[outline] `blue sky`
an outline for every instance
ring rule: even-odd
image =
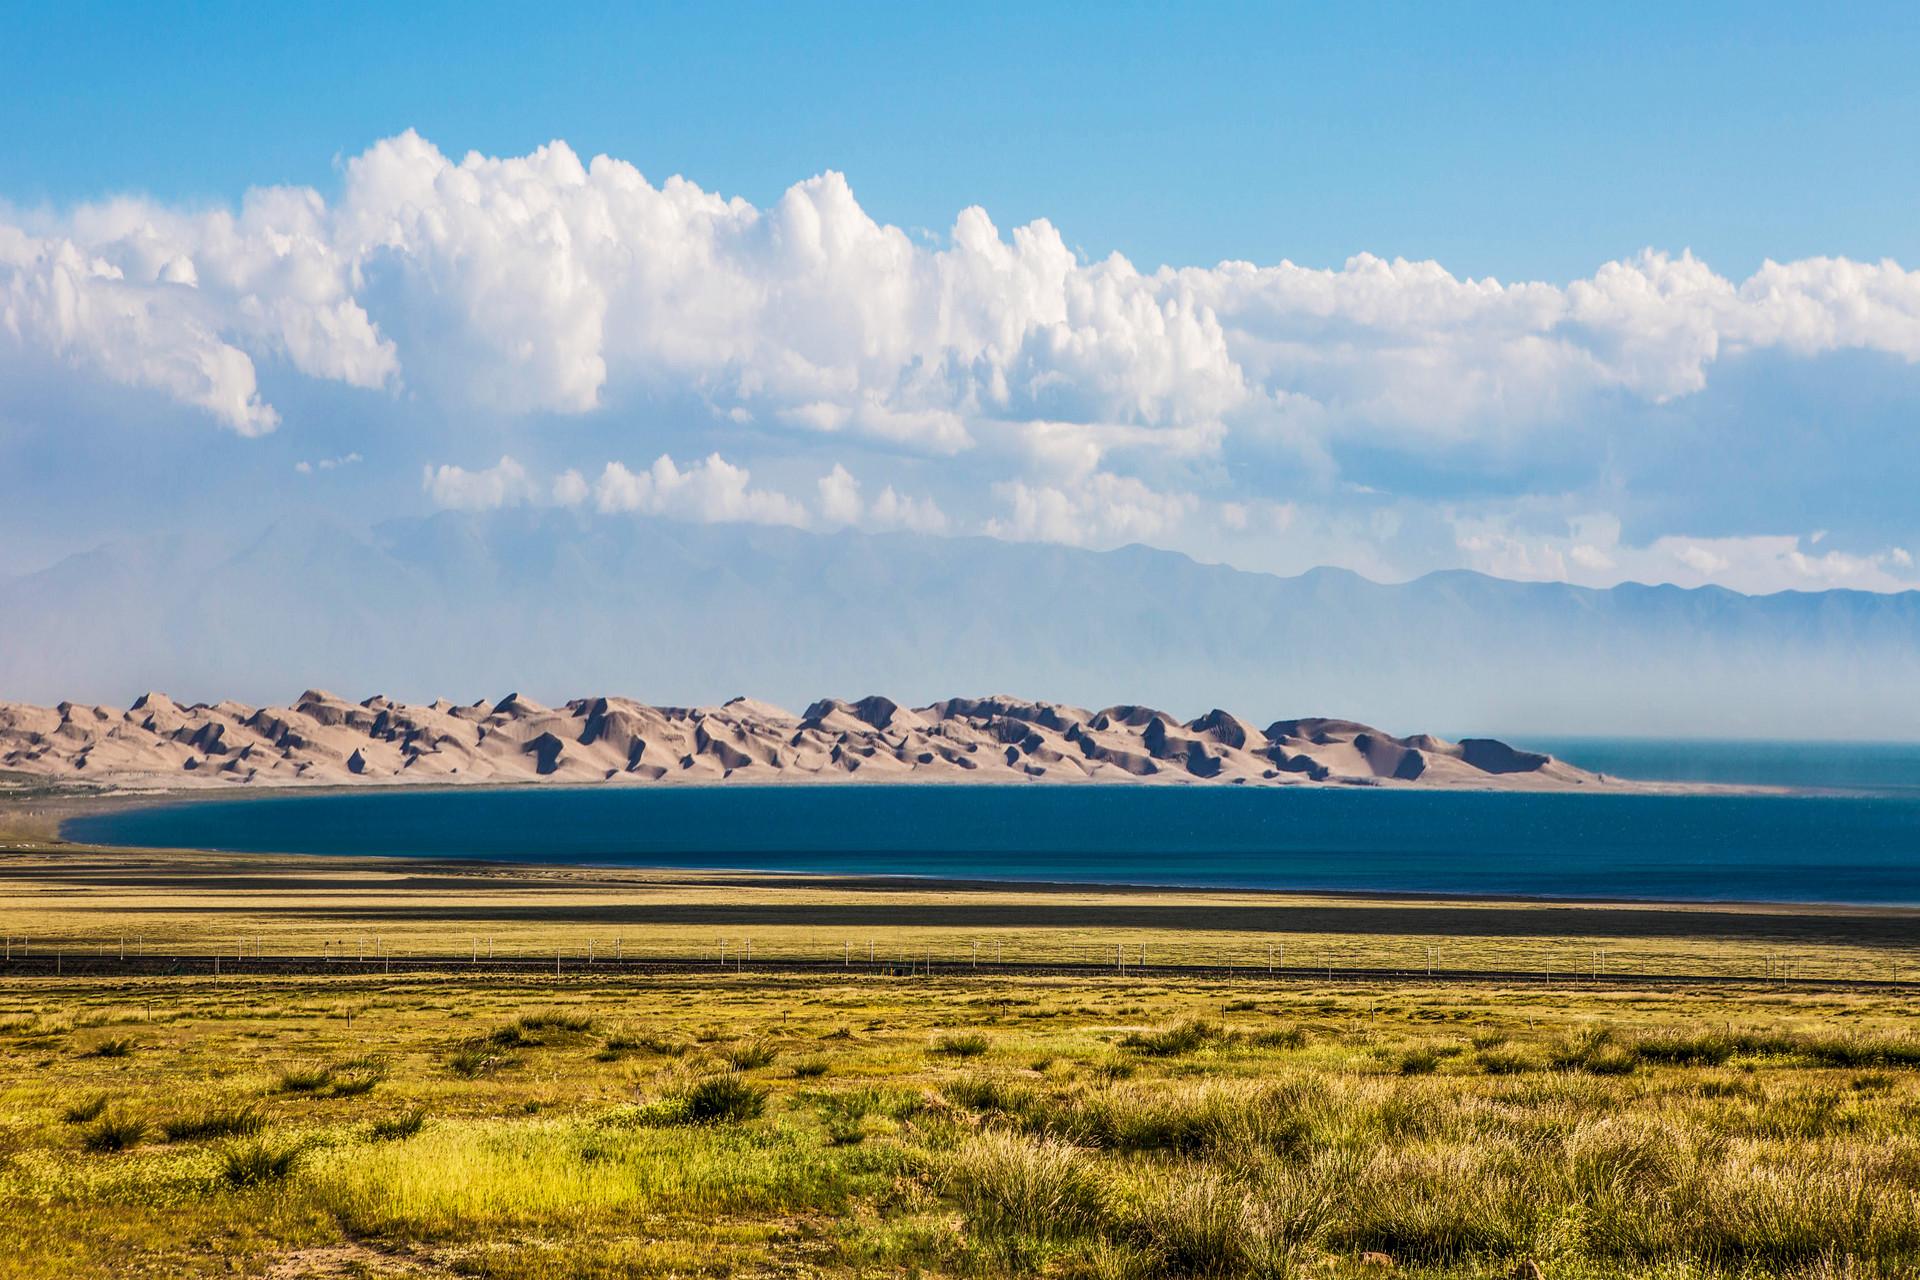
[[[311,503],[361,519],[443,505],[568,502],[603,510],[1117,544],[1135,539],[1276,572],[1332,561],[1387,579],[1460,564],[1513,576],[1720,582],[1742,588],[1911,585],[1920,461],[1920,13],[1911,6],[1607,6],[1571,13],[1530,6],[1009,6],[949,12],[897,6],[691,8],[197,5],[189,17],[147,5],[14,6],[0,32],[0,396],[0,571],[33,567],[97,537],[166,531],[195,503],[258,519]],[[672,175],[747,211],[723,215],[664,193]],[[992,223],[958,252],[957,219],[977,205]],[[1248,282],[1220,261],[1299,268]],[[642,210],[600,154],[656,195]],[[795,259],[795,237],[819,233],[818,260]]]
[[[959,207],[982,204],[1005,226],[1047,216],[1093,256],[1118,249],[1143,267],[1241,258],[1334,266],[1355,252],[1440,260],[1458,274],[1566,281],[1648,245],[1691,249],[1729,274],[1814,253],[1920,261],[1920,10],[1911,4],[1803,5],[1306,5],[732,6],[720,22],[699,6],[417,4],[328,6],[201,4],[190,21],[166,6],[79,3],[11,7],[0,65],[0,186],[13,201],[71,201],[131,189],[174,200],[235,200],[251,184],[330,184],[330,160],[411,126],[451,153],[519,154],[554,138],[765,204],[798,178],[830,168],[846,172],[869,212],[885,222],[944,231]]]

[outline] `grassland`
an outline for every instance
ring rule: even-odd
[[[836,981],[716,976],[698,980],[159,980],[0,983],[0,1216],[10,1224],[0,1275],[455,1275],[517,1277],[648,1275],[1255,1276],[1378,1275],[1377,1253],[1416,1276],[1506,1276],[1530,1258],[1549,1276],[1898,1276],[1920,1269],[1920,1045],[1906,1000],[1857,996],[1275,988],[1270,984],[897,978]]]
[[[1920,961],[1909,914],[1784,908],[1575,906],[860,883],[118,853],[56,846],[31,830],[0,851],[0,932],[31,947],[309,953],[366,939],[389,951],[564,955],[562,975],[340,973],[279,978],[0,976],[0,1277],[253,1275],[274,1277],[481,1276],[1359,1277],[1876,1277],[1920,1275],[1920,1048],[1912,993],[1646,985],[1628,990],[1568,980],[1583,952],[1652,972],[1751,974],[1777,963],[1810,975],[1881,976]],[[937,955],[936,973],[613,975],[583,964],[588,951],[702,955],[724,943],[774,954]],[[1267,978],[1270,946],[1420,965],[1436,946],[1447,963],[1552,966],[1558,981],[1436,985]],[[1244,972],[1211,980],[1161,973],[1024,979],[963,967],[975,942],[1020,961],[1147,949],[1149,959],[1237,957]]]

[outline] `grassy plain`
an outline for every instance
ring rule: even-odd
[[[0,982],[0,1217],[10,1224],[0,1275],[556,1276],[861,1275],[1258,1276],[1379,1275],[1378,1253],[1409,1276],[1506,1276],[1530,1258],[1550,1277],[1902,1276],[1920,1273],[1920,1049],[1907,1000],[1880,996],[1279,987],[1260,982],[715,977],[693,979],[154,979]]]
[[[0,976],[0,1276],[572,1276],[1281,1277],[1797,1277],[1812,1280],[1920,1275],[1920,1050],[1913,994],[1570,983],[1577,956],[1605,951],[1607,967],[1745,976],[1782,962],[1804,975],[1879,976],[1920,961],[1911,914],[1786,908],[1587,906],[854,882],[123,853],[58,846],[18,830],[0,854],[0,931],[32,948],[258,949],[289,954],[365,944],[402,952],[564,954],[564,975],[385,975],[98,978]],[[723,942],[759,953],[937,955],[934,976],[725,972],[648,977],[585,967],[587,951],[704,955]],[[1436,945],[1447,964],[1553,968],[1555,982],[1349,984],[1263,973],[1270,945],[1417,968]],[[976,942],[1013,960],[1089,958],[1145,946],[1150,960],[1237,958],[1245,972],[1213,980],[1159,973],[1049,979],[963,970]]]

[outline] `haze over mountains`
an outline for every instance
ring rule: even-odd
[[[1200,564],[1175,553],[1132,547],[1106,552],[976,538],[803,532],[787,528],[596,517],[567,511],[527,509],[390,521],[369,532],[304,518],[238,538],[209,511],[205,531],[110,545],[0,584],[0,699],[126,703],[152,687],[189,699],[277,702],[310,687],[420,701],[514,690],[555,702],[582,689],[614,689],[663,705],[716,704],[741,693],[800,707],[824,690],[855,696],[877,688],[918,706],[958,690],[997,691],[1093,707],[1141,701],[1187,716],[1230,706],[1255,719],[1325,713],[1407,730],[1909,739],[1920,733],[1920,595],[1835,591],[1750,597],[1724,590],[1624,585],[1606,591],[1441,572],[1401,585],[1378,585],[1337,569],[1284,578]]]

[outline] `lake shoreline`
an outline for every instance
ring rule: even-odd
[[[859,845],[728,850],[724,855],[693,848],[635,849],[610,857],[603,851],[561,848],[549,859],[519,849],[459,850],[409,844],[396,834],[396,848],[301,848],[197,838],[162,840],[75,829],[92,818],[201,809],[217,798],[191,793],[162,796],[93,795],[49,801],[23,834],[38,842],[64,841],[67,848],[133,853],[171,850],[237,858],[287,858],[335,864],[354,861],[385,867],[455,867],[563,874],[705,878],[717,884],[831,888],[852,895],[905,886],[935,892],[997,890],[1067,894],[1088,891],[1154,897],[1228,893],[1390,902],[1507,903],[1547,907],[1608,904],[1648,909],[1667,907],[1794,907],[1862,911],[1920,909],[1920,897],[1813,897],[1784,892],[1672,892],[1653,882],[1644,893],[1597,885],[1561,889],[1489,884],[1453,886],[1418,882],[1436,863],[1404,873],[1408,883],[1370,883],[1347,878],[1316,879],[1314,870],[1302,866],[1285,884],[1272,881],[1290,851],[1278,847],[1267,856],[1274,869],[1236,879],[1231,860],[1250,856],[1245,849],[1223,848],[1214,875],[1191,879],[1174,869],[1129,867],[1122,861],[1082,867],[1038,864],[955,871],[955,863],[991,864],[1005,849],[961,847],[912,850],[923,864],[881,867],[885,854]],[[218,797],[226,801],[314,803],[338,800],[425,800],[429,797],[566,800],[563,788],[491,788],[281,790]],[[1482,799],[1449,793],[1407,793],[1407,800],[1432,812],[1476,800],[1496,814],[1510,805],[1566,806],[1557,794]],[[1309,807],[1333,814],[1371,812],[1373,805],[1328,799],[1341,793],[1299,793]],[[572,795],[620,800],[671,793],[576,787]],[[895,806],[929,789],[908,784],[884,789]],[[742,788],[704,787],[708,801],[741,796]],[[793,787],[777,785],[758,789],[787,801],[796,795]],[[1035,797],[1031,788],[1015,785],[997,789],[1010,797]],[[1742,799],[1766,804],[1775,793],[1736,793]],[[1103,848],[1070,852],[1067,858],[1095,859]],[[1285,803],[1272,792],[1231,793]],[[1834,798],[1837,813],[1857,812],[1855,805]],[[0,837],[8,830],[5,801],[0,801]],[[1165,796],[1163,788],[1135,788],[1140,796]],[[1819,804],[1824,797],[1799,795],[1792,800]],[[1661,797],[1669,806],[1689,803],[1677,797]],[[1246,814],[1246,802],[1227,812]],[[1872,797],[1858,803],[1879,808]],[[952,798],[951,787],[934,788]],[[1070,789],[1046,788],[1050,796]],[[1903,811],[1911,802],[1893,801]]]

